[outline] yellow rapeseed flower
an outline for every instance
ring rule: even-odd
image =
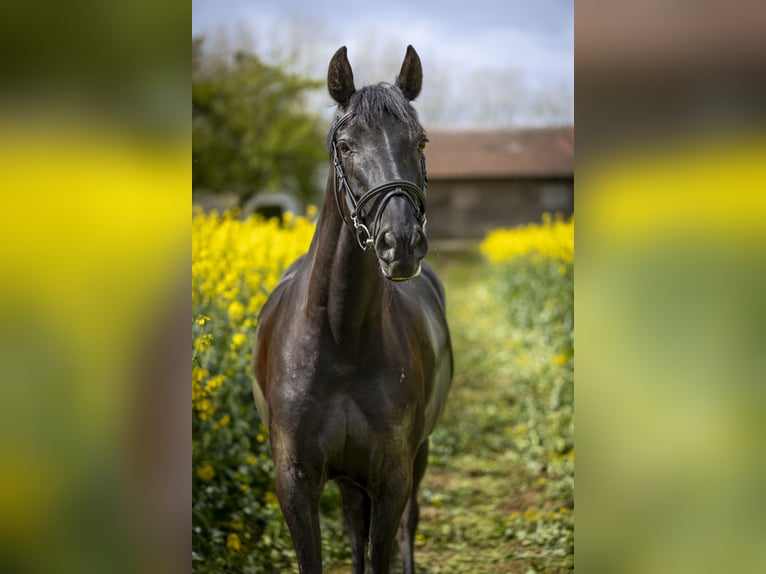
[[[194,349],[199,353],[202,353],[208,349],[211,345],[213,340],[212,335],[208,334],[204,334],[196,338],[193,344]]]
[[[307,250],[315,227],[308,217],[297,216],[287,217],[285,225],[280,225],[276,219],[266,221],[256,216],[243,221],[235,218],[231,213],[225,214],[196,212],[192,219],[192,282],[193,300],[200,305],[210,303],[218,307],[224,300],[228,306],[236,300],[242,305],[248,304],[247,314],[256,314],[259,308],[252,309],[249,303],[252,297],[257,296],[261,304],[265,302],[266,292],[272,288],[286,267]],[[239,310],[234,306],[235,315]]]
[[[222,386],[226,379],[226,376],[222,374],[219,374],[207,380],[205,384],[206,392],[211,393],[217,390]]]
[[[210,419],[214,415],[216,408],[214,404],[209,399],[205,398],[200,400],[195,404],[200,420],[206,420]]]
[[[232,337],[232,347],[236,349],[237,348],[243,344],[244,344],[247,339],[246,335],[242,333],[235,333]]]
[[[536,511],[531,509],[529,509],[525,511],[523,516],[526,521],[531,522],[536,522],[540,520],[541,519],[541,515]]]
[[[215,475],[215,471],[213,467],[208,462],[204,462],[197,470],[196,473],[199,478],[206,481],[210,481]]]
[[[235,533],[229,533],[227,537],[226,547],[230,552],[235,553],[239,552],[241,549],[241,542],[239,536]]]
[[[226,427],[230,425],[231,419],[229,415],[224,415],[220,420],[213,424],[213,430],[218,430],[221,428]]]
[[[267,491],[264,495],[264,501],[267,506],[277,507],[278,503],[278,499],[276,495],[273,491]]]
[[[572,263],[574,259],[574,216],[565,222],[561,217],[551,218],[550,214],[544,214],[541,224],[531,224],[511,229],[499,229],[490,233],[480,246],[480,250],[491,262],[496,263],[508,262],[520,257],[529,256],[536,260],[543,259],[560,261],[564,263]],[[566,267],[559,266],[558,271],[562,274],[566,274]]]
[[[228,309],[228,313],[231,320],[235,322],[239,322],[244,316],[245,308],[243,304],[236,299],[229,304]]]

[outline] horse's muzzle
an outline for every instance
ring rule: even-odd
[[[404,281],[419,275],[421,270],[421,261],[426,255],[428,248],[428,242],[420,225],[416,225],[410,230],[404,233],[395,231],[391,229],[381,231],[375,242],[375,249],[382,273],[388,279],[395,281]]]

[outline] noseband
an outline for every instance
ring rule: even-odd
[[[352,110],[337,119],[332,126],[331,133],[332,159],[335,172],[333,179],[334,193],[337,206],[343,220],[353,232],[361,249],[365,250],[375,242],[380,226],[380,221],[385,207],[390,200],[398,195],[406,198],[417,214],[420,226],[424,229],[427,221],[425,214],[426,201],[424,192],[427,187],[427,175],[424,155],[421,156],[422,180],[422,187],[408,181],[400,180],[395,180],[383,183],[369,190],[357,201],[350,189],[338,152],[336,138],[337,131],[354,114]],[[374,200],[379,196],[382,196],[371,231],[365,221],[364,205]],[[341,208],[340,199],[342,193],[348,210],[348,217]]]

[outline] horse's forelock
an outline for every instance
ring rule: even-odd
[[[402,122],[411,130],[420,131],[421,128],[416,111],[397,86],[386,83],[381,83],[371,86],[367,86],[354,93],[349,103],[348,109],[355,111],[356,118],[365,125],[372,127],[377,125],[387,116]]]
[[[402,123],[407,130],[414,135],[421,133],[423,129],[419,121],[417,112],[397,86],[383,82],[376,85],[366,86],[356,91],[351,97],[345,111],[354,111],[353,121],[365,127],[376,128],[387,118],[392,118]]]

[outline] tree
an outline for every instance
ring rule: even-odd
[[[206,52],[203,38],[192,38],[193,188],[216,192],[233,192],[239,195],[242,203],[255,194],[265,190],[290,192],[304,203],[316,199],[319,189],[317,174],[326,157],[323,145],[324,136],[319,117],[308,112],[305,100],[308,93],[320,86],[321,82],[290,73],[277,66],[266,64],[254,54],[242,51],[232,54]]]

